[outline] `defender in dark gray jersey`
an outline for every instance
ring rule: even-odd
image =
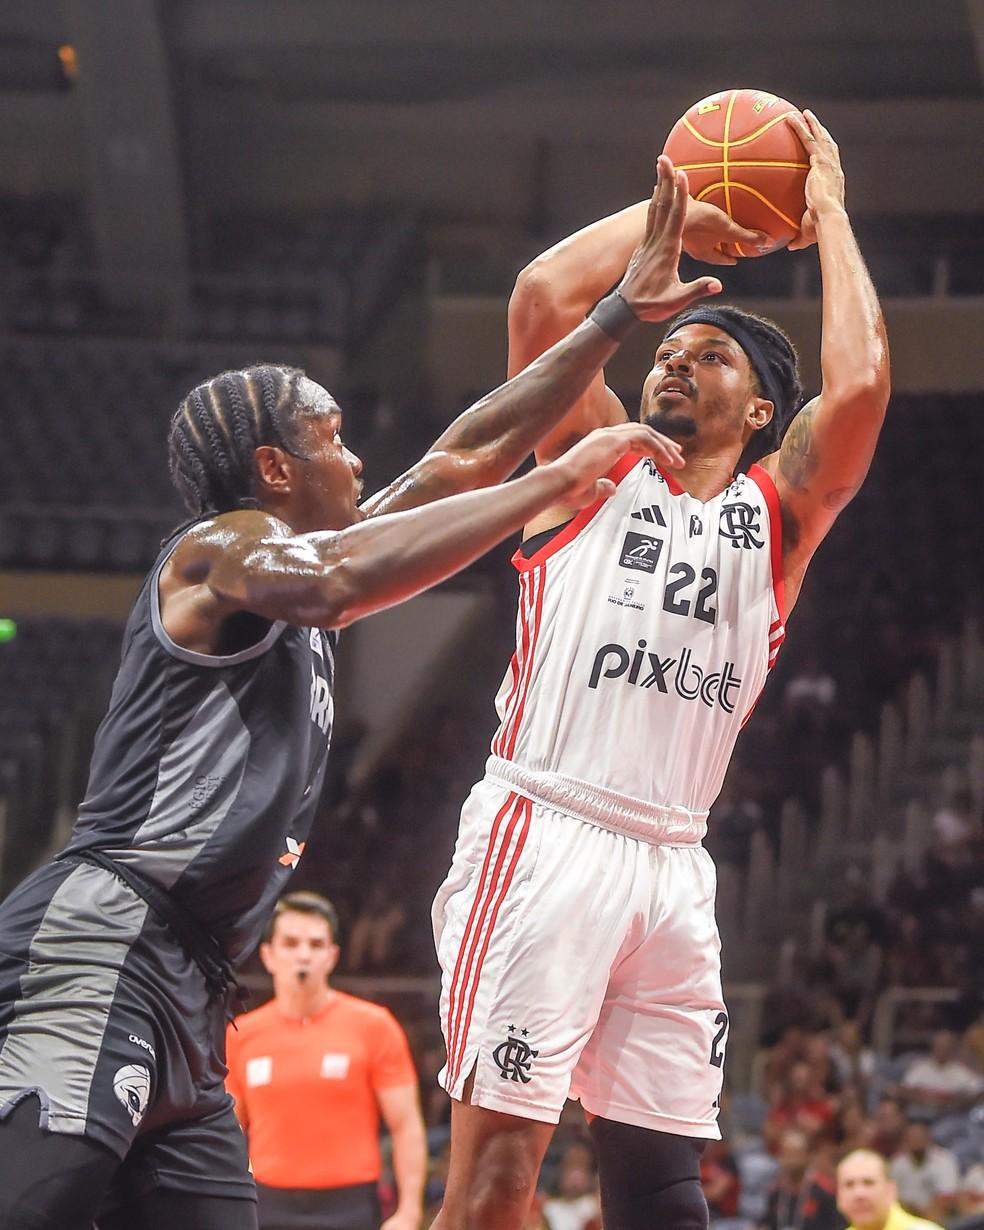
[[[0,907],[0,1223],[5,1227],[153,1228],[183,1224],[196,1230],[256,1225],[244,1141],[223,1086],[222,1040],[231,967],[251,950],[303,847],[319,793],[331,734],[336,629],[415,594],[452,574],[551,505],[590,503],[615,489],[603,475],[629,450],[674,467],[682,461],[677,444],[633,423],[592,435],[556,462],[501,488],[468,490],[502,482],[583,391],[634,318],[660,320],[720,286],[710,278],[682,286],[677,276],[687,185],[664,159],[646,233],[616,294],[587,322],[530,368],[463,414],[409,473],[359,509],[361,463],[341,443],[341,411],[328,394],[297,370],[264,365],[221,375],[190,392],[171,423],[171,470],[193,519],[165,544],[130,613],[109,711],[98,732],[86,796],[67,850],[24,882]],[[723,222],[720,238],[748,238]],[[696,214],[707,234],[708,211]]]

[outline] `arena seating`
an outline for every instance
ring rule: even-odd
[[[100,719],[119,652],[120,628],[112,622],[56,619],[19,620],[16,637],[0,644],[0,808],[6,815],[5,833],[0,833],[0,893],[8,890],[47,850],[59,826],[64,827],[84,787],[86,763],[96,722]]]
[[[177,299],[170,319],[163,319],[160,308],[140,304],[140,296],[125,310],[109,301],[95,267],[80,205],[78,201],[0,199],[0,262],[8,267],[8,288],[0,303],[7,330],[23,334],[63,334],[158,335],[162,329],[173,335],[216,340],[278,339],[346,346],[357,340],[398,282],[403,290],[420,266],[417,217],[403,210],[337,208],[316,216],[291,219],[239,215],[208,219],[193,237],[193,274],[186,304]]]

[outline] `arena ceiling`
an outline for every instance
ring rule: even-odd
[[[667,94],[717,88],[726,83],[766,82],[786,96],[843,100],[981,97],[984,7],[982,0],[709,0],[694,6],[668,0],[610,0],[603,6],[578,0],[501,0],[483,7],[456,0],[160,0],[156,5],[133,1],[161,15],[180,69],[204,85],[253,90],[280,97],[382,102],[478,98],[492,91],[522,88],[543,90],[578,79],[616,78],[622,92]],[[0,0],[0,87],[44,88],[52,50],[71,40],[75,10],[93,0]]]
[[[673,0],[498,0],[487,6],[460,0],[30,0],[0,0],[0,193],[84,198],[100,267],[170,271],[186,266],[197,219],[249,202],[256,210],[319,209],[328,201],[406,203],[429,217],[522,225],[536,209],[537,175],[552,177],[543,211],[561,229],[581,215],[565,214],[565,200],[576,193],[584,217],[647,188],[645,177],[670,121],[701,95],[736,84],[767,88],[818,111],[849,151],[857,204],[870,213],[946,213],[974,218],[984,212],[984,88],[984,0],[707,0],[696,6]]]

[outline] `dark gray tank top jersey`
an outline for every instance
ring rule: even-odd
[[[188,526],[169,539],[142,587],[126,625],[120,663],[108,711],[97,732],[88,785],[67,853],[97,848],[160,884],[213,935],[234,964],[250,954],[304,846],[321,790],[332,730],[335,633],[274,623],[260,642],[227,657],[199,655],[177,646],[164,630],[159,613],[158,576]]]

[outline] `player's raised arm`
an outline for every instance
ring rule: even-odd
[[[788,429],[780,449],[765,461],[776,480],[784,517],[785,569],[787,579],[796,587],[810,558],[836,517],[858,490],[868,471],[886,411],[890,390],[889,354],[884,322],[878,299],[855,238],[844,204],[844,179],[837,146],[823,125],[807,110],[805,124],[796,117],[790,118],[810,156],[811,167],[806,183],[808,212],[803,231],[816,232],[823,284],[823,308],[821,357],[822,383],[820,395],[801,410]]]
[[[646,228],[649,203],[640,202],[586,227],[547,250],[519,273],[510,301],[508,317],[509,353],[508,374],[518,373],[562,337],[578,326],[588,309],[617,281]],[[542,437],[536,448],[537,459],[544,462],[557,456],[588,431],[598,426],[625,421],[626,413],[618,398],[608,389],[600,372],[560,423]],[[755,246],[761,237],[734,224],[722,211],[703,203],[687,200],[683,223],[682,248],[695,258],[726,264],[735,262],[716,250],[719,244],[729,241]]]
[[[294,534],[286,524],[265,511],[247,510],[227,513],[192,529],[173,553],[169,574],[161,579],[162,619],[170,636],[185,648],[195,648],[197,639],[212,642],[215,627],[239,611],[302,626],[339,627],[404,600],[454,574],[555,502],[581,507],[614,493],[614,484],[604,476],[627,451],[666,461],[664,438],[642,424],[625,424],[611,430],[595,432],[561,459],[505,485],[465,493],[412,510],[363,520],[342,530]]]
[[[522,363],[513,378],[460,415],[413,468],[361,506],[366,516],[406,509],[458,492],[500,482],[509,476],[547,434],[554,430],[614,352],[618,343],[612,334],[584,321],[584,311],[598,296],[594,295],[538,349],[533,364]],[[618,294],[631,311],[625,318],[628,327],[638,320],[655,321],[665,319],[693,301],[720,290],[718,279],[705,277],[683,285],[677,274],[688,203],[686,177],[675,172],[670,159],[661,156],[657,167],[658,181],[652,199],[639,207],[641,218],[624,244],[616,245],[611,278],[604,282],[603,291],[619,278]],[[604,422],[624,422],[624,412],[609,416]],[[590,426],[604,425],[600,418]]]

